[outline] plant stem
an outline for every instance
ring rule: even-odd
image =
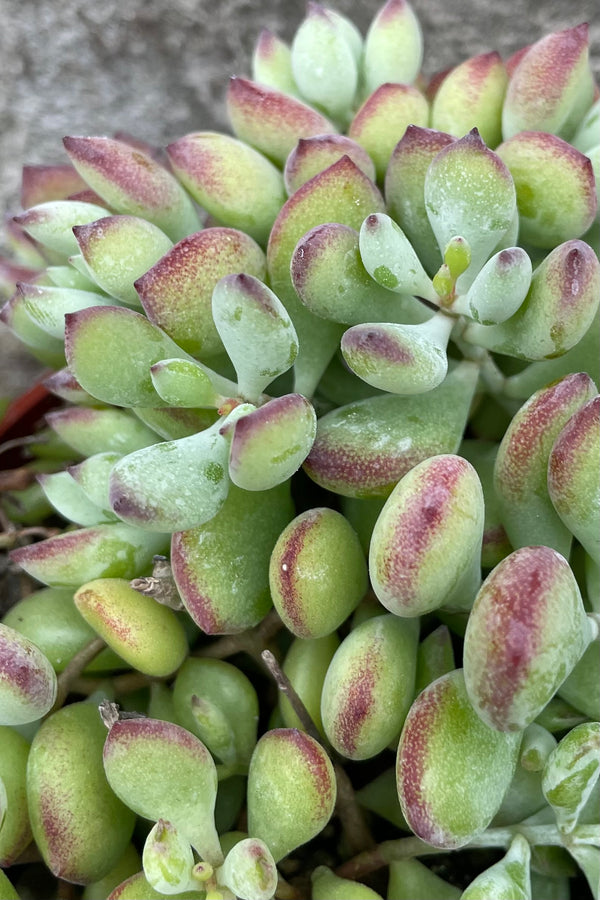
[[[357,801],[350,779],[340,763],[333,760],[337,791],[336,812],[342,824],[351,852],[375,847],[374,841],[366,825],[363,813]],[[261,655],[263,660],[279,689],[287,698],[307,733],[329,752],[321,736],[304,704],[271,652],[266,649]]]
[[[274,897],[278,900],[302,900],[302,896],[293,885],[289,884],[278,872],[278,882]]]
[[[60,533],[62,529],[56,528],[49,528],[42,526],[30,526],[21,529],[11,528],[0,533],[0,549],[12,550],[15,546],[19,546],[24,539],[32,537],[40,537],[44,539],[52,537]]]
[[[286,696],[299,719],[306,733],[323,746],[323,740],[304,704],[291,683],[281,668],[272,652],[268,650],[264,650],[261,654],[262,660],[276,683],[279,690]]]
[[[600,840],[600,826],[578,826],[568,838],[560,833],[555,825],[532,825],[519,824],[510,827],[489,829],[459,849],[486,848],[508,848],[516,834],[522,834],[531,845],[554,846],[564,846],[570,843],[587,843],[596,845]],[[341,865],[336,871],[336,875],[354,880],[359,879],[397,860],[440,853],[445,848],[436,848],[416,837],[408,837],[381,843],[372,850],[361,853]]]
[[[241,652],[245,652],[260,662],[262,652],[266,645],[283,626],[282,622],[275,609],[272,609],[257,627],[247,631],[231,635],[226,635],[203,646],[193,653],[192,656],[223,659]]]
[[[74,655],[57,679],[57,693],[55,702],[49,714],[61,708],[74,684],[88,664],[106,647],[105,641],[99,637],[95,637]]]

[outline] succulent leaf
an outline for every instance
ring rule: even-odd
[[[545,765],[542,777],[542,787],[546,798],[554,810],[559,828],[563,834],[570,834],[576,826],[581,811],[589,798],[600,773],[600,722],[588,722],[577,726],[565,735],[550,755]]]
[[[189,197],[170,172],[141,150],[121,141],[104,137],[66,137],[64,144],[71,161],[81,176],[117,213],[138,216],[146,219],[164,232],[174,242],[200,228],[198,216]]]
[[[469,325],[463,334],[467,340],[497,352],[528,360],[554,359],[575,347],[592,327],[597,315],[600,292],[600,264],[592,248],[581,240],[571,240],[559,245],[544,258],[533,274],[530,287],[525,300],[511,318],[496,325],[486,326],[475,323]],[[549,377],[560,377],[561,371],[553,369]]]
[[[316,508],[301,513],[280,533],[270,558],[269,581],[273,602],[288,630],[299,638],[316,639],[330,635],[353,612],[367,590],[367,568],[357,536],[345,518],[337,511],[327,508]]]
[[[162,894],[170,895],[192,888],[197,884],[192,877],[194,858],[192,847],[171,823],[160,818],[148,833],[144,845],[142,858],[144,874],[153,888]]]
[[[291,95],[297,95],[298,91],[292,72],[290,47],[269,29],[264,28],[260,33],[255,45],[252,60],[252,76],[254,81],[260,84]]]
[[[285,193],[282,176],[278,169],[258,151],[238,140],[215,132],[197,132],[186,136],[169,145],[167,149],[169,159],[176,175],[198,203],[223,225],[243,230],[260,244],[266,243],[272,225],[285,198]]]
[[[164,402],[154,389],[150,373],[150,367],[161,359],[187,355],[168,336],[139,313],[115,306],[97,307],[66,316],[66,354],[70,368],[80,385],[96,398],[119,406],[138,407],[163,406]]]
[[[321,716],[325,732],[335,750],[347,758],[355,760],[369,759],[379,753],[398,737],[414,695],[418,633],[418,621],[404,621],[393,614],[371,617],[352,630],[342,643],[333,657],[324,680],[321,701]]]
[[[324,322],[311,314],[298,299],[291,280],[290,259],[299,240],[312,228],[328,222],[336,222],[358,230],[366,214],[384,209],[383,199],[374,184],[348,157],[344,157],[300,187],[284,204],[273,226],[267,249],[267,264],[271,287],[287,308],[297,332],[300,347],[295,366],[295,389],[310,398],[322,373],[336,349],[342,330],[337,324]]]
[[[504,140],[510,139],[521,131],[549,132],[570,141],[577,123],[593,101],[593,79],[589,63],[588,23],[583,24],[547,35],[526,50],[511,77],[502,111],[502,128]]]
[[[241,900],[271,900],[277,887],[278,877],[276,865],[271,852],[265,842],[257,838],[245,838],[234,845],[226,856],[224,862],[217,872],[217,881],[230,889]]]
[[[519,247],[512,247],[498,252],[487,261],[477,275],[467,292],[459,297],[452,305],[452,312],[465,314],[484,325],[490,325],[504,322],[516,313],[527,296],[530,287],[532,275],[532,263],[527,253]]]
[[[519,215],[520,239],[535,247],[551,249],[564,242],[583,236],[594,221],[597,210],[597,200],[594,175],[591,160],[560,137],[540,131],[521,131],[497,147],[496,152],[508,169],[514,181]],[[548,184],[553,184],[553,191],[548,191]]]
[[[230,440],[229,475],[235,485],[249,491],[264,491],[284,482],[296,472],[308,455],[314,442],[317,424],[315,411],[311,403],[301,394],[296,393],[274,398],[248,414],[236,420],[231,426],[223,424],[223,433],[228,435]]]
[[[342,354],[350,369],[366,382],[379,389],[398,394],[415,394],[428,392],[439,385],[446,377],[448,365],[446,347],[455,320],[440,311],[425,323],[416,325],[366,323],[357,325],[345,332],[341,342]]]
[[[30,640],[13,628],[0,623],[0,725],[19,725],[36,721],[50,711],[56,698],[57,686],[56,674],[50,662],[42,651]]]
[[[558,516],[548,493],[548,464],[553,445],[573,414],[594,398],[597,393],[595,385],[585,373],[573,373],[534,393],[521,407],[512,419],[499,446],[494,469],[494,484],[503,523],[512,545],[516,548],[538,543],[553,547],[567,557],[571,543],[571,533]]]
[[[227,471],[229,444],[221,432],[222,421],[218,420],[208,428],[188,437],[156,444],[127,455],[117,462],[113,468],[110,480],[110,499],[112,508],[123,521],[135,526],[153,531],[172,532],[185,530],[207,522],[220,510],[227,496],[230,482]],[[238,407],[234,414],[239,415],[246,411],[245,407]]]
[[[455,234],[463,236],[471,248],[472,260],[468,270],[457,280],[457,290],[462,293],[468,288],[511,225],[516,207],[517,197],[511,173],[500,157],[486,147],[475,128],[469,134],[441,149],[432,161],[426,175],[424,190],[426,211],[441,252]]]
[[[332,657],[341,643],[335,631],[324,637],[318,638],[294,638],[287,653],[282,667],[320,733],[324,734],[320,710],[323,682]],[[285,727],[305,729],[286,696],[280,692],[279,701],[279,708]]]
[[[0,862],[3,868],[11,866],[31,842],[32,834],[27,808],[26,781],[27,762],[30,746],[28,741],[12,727],[5,725],[0,725],[0,781],[3,785],[0,789]]]
[[[460,900],[477,900],[482,897],[493,895],[498,900],[531,900],[530,866],[531,850],[527,840],[518,833],[513,839],[508,851],[502,860],[487,869],[475,878],[462,894]]]
[[[492,728],[507,732],[520,732],[536,719],[581,657],[593,636],[575,577],[566,560],[556,551],[546,546],[528,546],[515,551],[498,564],[484,582],[474,602],[465,633],[464,654],[464,677],[469,698],[482,721]]]
[[[334,134],[324,134],[300,139],[287,158],[284,170],[284,179],[287,191],[289,195],[293,194],[297,189],[312,178],[346,155],[373,181],[375,180],[375,169],[373,161],[364,148],[346,136]]]
[[[91,275],[96,284],[109,294],[130,306],[139,307],[140,301],[133,283],[171,249],[173,243],[157,226],[139,217],[122,215],[100,218],[90,224],[77,225],[73,230],[79,248]]]
[[[463,846],[486,829],[498,809],[515,770],[521,734],[496,731],[480,720],[469,701],[462,670],[458,669],[438,679],[423,690],[412,704],[403,728],[397,753],[397,784],[402,811],[414,833],[434,847],[453,849]]]
[[[383,900],[382,896],[362,883],[339,877],[331,870],[324,866],[317,866],[311,875],[312,885],[312,900]]]
[[[183,626],[172,610],[132,588],[126,580],[117,578],[104,578],[85,583],[75,592],[74,603],[85,620],[128,665],[155,678],[169,675],[180,667],[188,652],[188,646]]]
[[[95,632],[80,615],[73,601],[74,588],[46,588],[33,592],[20,600],[2,618],[3,623],[13,628],[37,645],[47,658],[57,674],[63,671],[73,657],[94,638]],[[112,651],[105,647],[85,669],[86,674],[93,672],[108,672],[122,667],[122,660]]]
[[[221,227],[210,227],[182,239],[134,284],[149,320],[164,330],[184,351],[206,359],[222,352],[223,346],[212,318],[212,293],[217,282],[225,275],[242,272],[263,280],[266,270],[266,260],[263,252],[254,239],[237,229]]]
[[[173,686],[173,705],[178,723],[197,735],[223,763],[244,766],[248,764],[257,740],[259,705],[256,691],[247,676],[239,669],[227,661],[216,659],[199,659],[189,657],[180,668]]]
[[[404,0],[387,0],[372,21],[365,39],[363,68],[364,72],[365,89],[369,94],[385,83],[412,84],[420,71],[423,54],[423,37],[420,24],[410,4]]]
[[[257,744],[250,763],[247,798],[248,810],[248,829],[251,837],[260,838],[269,848],[276,862],[320,833],[332,816],[336,798],[336,785],[332,763],[324,749],[313,738],[298,730],[275,728],[263,735]]]
[[[560,432],[553,445],[548,460],[548,492],[553,505],[563,522],[582,544],[595,562],[600,566],[600,445],[598,438],[600,427],[600,396],[596,396],[575,411]]]
[[[302,101],[285,93],[240,77],[231,77],[227,97],[227,112],[233,130],[237,137],[259,151],[282,167],[299,139],[315,135],[336,133],[337,129],[330,120],[321,113]]]
[[[63,256],[67,257],[78,252],[78,244],[72,230],[73,226],[81,226],[101,218],[107,214],[107,209],[94,204],[69,200],[55,200],[28,207],[25,212],[14,219],[25,231],[29,235],[44,246]]]
[[[431,111],[431,127],[457,137],[461,137],[476,126],[483,141],[493,150],[502,140],[502,114],[505,95],[508,83],[508,77],[500,55],[494,51],[472,57],[451,70],[444,79],[433,99]]]
[[[93,704],[81,702],[71,704],[55,712],[43,723],[32,742],[27,765],[27,784],[28,804],[34,839],[49,869],[58,877],[71,882],[82,884],[99,880],[118,862],[130,840],[136,816],[115,796],[106,779],[102,763],[102,750],[106,731]]]
[[[71,407],[49,413],[46,418],[50,427],[66,444],[82,455],[89,456],[98,453],[112,452],[121,455],[157,443],[158,438],[156,433],[144,425],[128,412],[117,408],[108,408]]]
[[[39,475],[37,479],[46,497],[59,514],[66,519],[79,525],[88,526],[117,521],[117,518],[108,505],[104,508],[99,506],[90,499],[68,471]]]
[[[295,33],[291,49],[291,62],[294,79],[304,99],[324,110],[332,119],[345,119],[350,110],[358,84],[358,68],[354,52],[343,31],[329,11],[315,3],[310,3],[307,15]],[[323,78],[324,72],[329,74]]]
[[[265,616],[271,606],[268,581],[269,559],[278,536],[293,515],[288,485],[281,485],[268,491],[244,491],[232,485],[221,510],[204,524],[173,535],[171,547],[171,561],[175,580],[184,604],[193,621],[207,634],[235,633],[254,626]]]
[[[427,100],[419,90],[410,84],[387,82],[379,86],[364,102],[355,115],[348,129],[348,135],[368,152],[375,165],[378,178],[383,181],[394,148],[401,139],[410,125],[427,127],[429,123],[429,106]]]
[[[461,893],[460,889],[443,880],[418,860],[414,858],[394,861],[390,864],[390,876],[388,888],[388,900],[431,900],[432,896],[439,900],[459,900]]]
[[[10,554],[14,562],[39,581],[57,587],[78,587],[82,582],[102,577],[133,578],[149,565],[154,555],[164,551],[167,539],[164,534],[154,534],[131,527],[122,522],[115,522],[65,532],[46,539],[38,543],[19,548]]]
[[[66,320],[64,316],[92,308],[116,305],[114,300],[103,295],[89,291],[52,286],[25,284],[19,283],[18,292],[22,300],[24,310],[34,323],[54,338],[61,340],[65,338]]]
[[[298,353],[298,339],[292,322],[284,306],[275,294],[264,284],[252,276],[241,273],[223,277],[214,288],[212,299],[212,309],[215,325],[237,373],[239,395],[248,401],[256,403],[264,389],[276,378],[292,366]]]
[[[377,283],[391,291],[404,294],[416,294],[436,304],[439,298],[416,253],[400,226],[385,214],[371,213],[361,225],[359,241],[361,257],[366,270]]]
[[[319,420],[314,444],[304,464],[305,471],[318,484],[344,496],[362,498],[387,497],[401,477],[418,463],[436,454],[453,453],[457,451],[478,375],[477,367],[466,361],[451,371],[441,385],[428,393],[427,415],[424,414],[422,399],[418,396],[381,395],[348,404],[328,413]]]
[[[204,860],[214,865],[221,865],[223,857],[214,823],[214,810],[217,788],[217,773],[213,759],[204,744],[186,729],[172,723],[144,717],[117,719],[111,726],[104,742],[103,757],[104,768],[109,784],[118,797],[137,814],[155,821],[164,816],[191,844]]]
[[[481,548],[484,519],[483,491],[475,469],[462,457],[448,454],[429,457],[409,470],[398,483],[387,500],[373,530],[369,555],[370,576],[374,591],[384,607],[398,616],[419,616],[446,604],[468,609],[479,587]]]
[[[370,277],[362,261],[359,246],[359,234],[350,227],[335,223],[326,223],[309,230],[296,245],[291,262],[291,274],[294,287],[302,303],[317,316],[337,322],[353,325],[364,322],[404,322],[408,324],[417,324],[431,317],[430,310],[409,296],[398,295],[381,286]]]
[[[385,195],[390,215],[400,226],[410,241],[427,273],[431,276],[437,271],[442,260],[441,250],[438,246],[426,211],[424,190],[426,175],[429,165],[438,152],[454,140],[451,136],[443,132],[410,124],[402,137],[393,150],[385,175]]]
[[[195,408],[200,407],[218,407],[224,402],[225,398],[216,392],[206,367],[190,359],[173,358],[161,360],[150,367],[150,373],[153,386],[165,403],[175,407]]]

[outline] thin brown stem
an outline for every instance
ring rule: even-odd
[[[278,688],[287,698],[307,734],[308,734],[320,744],[323,745],[323,740],[312,718],[308,712],[303,702],[295,690],[292,684],[279,665],[273,653],[268,650],[264,650],[261,655],[263,661],[269,672],[275,681]]]
[[[363,810],[359,805],[350,779],[344,768],[339,762],[334,762],[334,769],[337,785],[336,812],[342,823],[351,854],[371,849],[376,846],[375,842],[366,823]]]
[[[74,900],[77,896],[77,890],[75,885],[71,882],[64,881],[63,879],[58,879],[57,884],[57,900]]]
[[[383,842],[371,850],[359,854],[336,869],[336,875],[356,881],[394,861],[440,853],[440,848],[434,847],[415,836]],[[489,829],[473,839],[461,849],[494,847],[508,849],[516,834],[522,834],[532,846],[566,846],[565,838],[555,825],[529,825],[524,822],[515,825]],[[579,826],[573,834],[572,839],[578,842],[596,844],[600,837],[600,826]]]
[[[51,711],[51,713],[62,707],[75,682],[89,663],[106,647],[105,641],[99,637],[93,639],[74,655],[57,679],[57,692],[56,699]]]
[[[108,675],[104,678],[100,677],[93,678],[81,677],[74,679],[71,685],[71,691],[88,696],[106,685],[109,680],[112,689],[117,696],[133,692],[141,688],[146,687],[154,682],[167,680],[167,677],[161,678],[145,675],[136,671],[133,671],[112,677]]]
[[[365,821],[363,812],[357,801],[351,781],[340,762],[334,759],[333,764],[337,787],[336,812],[341,823],[351,852],[355,853],[376,846]],[[284,693],[303,726],[304,730],[329,752],[315,724],[298,694],[270,651],[266,650],[260,655],[276,683],[279,690]]]
[[[11,527],[0,534],[0,549],[12,549],[19,544],[24,538],[35,537],[40,537],[44,539],[55,536],[62,531],[58,528],[49,528],[41,526],[30,526],[30,527],[19,529]]]
[[[223,659],[241,652],[245,652],[260,662],[262,652],[270,641],[283,626],[276,610],[272,609],[256,627],[247,631],[236,634],[226,635],[201,647],[192,654],[193,656]]]
[[[278,873],[278,882],[274,897],[275,896],[276,900],[302,900],[302,894],[292,885],[288,882]]]
[[[440,853],[439,848],[435,848],[415,836],[396,840],[383,842],[343,863],[335,870],[338,876],[352,880],[358,880],[396,860]]]
[[[36,443],[40,444],[47,443],[47,439],[42,435],[28,435],[25,436],[8,440],[0,444],[0,455],[11,450],[31,444]]]

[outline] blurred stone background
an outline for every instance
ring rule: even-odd
[[[164,144],[192,130],[227,129],[224,100],[229,75],[249,75],[253,44],[264,26],[290,41],[305,12],[304,3],[291,0],[141,0],[0,0],[0,208],[17,212],[21,164],[65,161],[61,140],[64,135],[107,134],[122,130],[152,143]],[[600,30],[596,0],[538,0],[526,4],[517,0],[411,0],[425,32],[425,75],[430,75],[475,54],[496,49],[504,56],[552,31],[589,21],[594,71],[600,71]],[[16,395],[40,370],[0,323],[0,396]],[[328,0],[329,5],[350,16],[364,33],[384,0]]]

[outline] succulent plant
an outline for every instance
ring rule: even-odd
[[[49,410],[27,438],[7,439],[0,452],[19,450],[2,496],[3,543],[24,594],[9,603],[0,626],[0,865],[0,894],[33,897],[25,863],[41,861],[59,897],[194,897],[216,900],[372,898],[522,898],[563,896],[572,877],[598,897],[599,866],[599,413],[598,93],[589,64],[587,25],[549,34],[504,62],[496,51],[477,55],[424,82],[422,30],[407,0],[386,0],[364,37],[346,16],[312,2],[290,45],[265,30],[255,43],[252,78],[234,77],[226,98],[232,134],[201,131],[179,137],[162,152],[124,136],[65,138],[68,164],[24,171],[24,209],[8,223],[13,258],[1,263],[8,291],[0,319],[49,368],[43,387]]]

